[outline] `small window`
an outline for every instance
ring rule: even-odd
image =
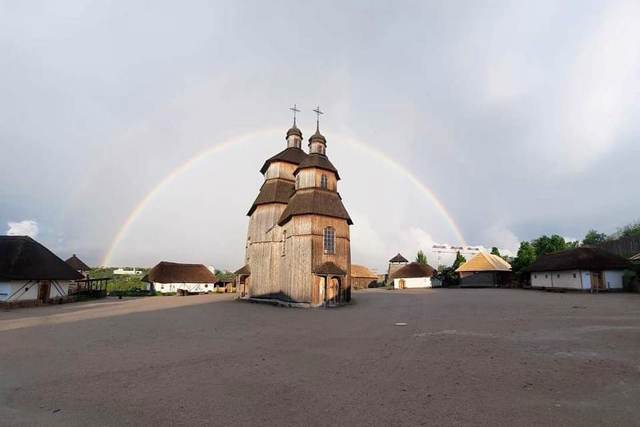
[[[208,288],[208,284],[205,284],[205,288]]]
[[[549,275],[545,274],[545,278],[548,278],[548,276]]]
[[[576,278],[576,273],[573,273],[573,278]]]
[[[327,175],[323,174],[321,177],[320,184],[322,185],[320,185],[322,189],[327,189],[328,187],[328,180]]]
[[[335,232],[334,228],[330,227],[326,227],[324,230],[324,253],[327,254],[334,254],[335,252]]]
[[[557,274],[557,278],[560,278],[560,274]]]
[[[534,278],[537,278],[537,274],[534,274]]]

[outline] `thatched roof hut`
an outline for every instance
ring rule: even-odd
[[[460,276],[460,285],[464,287],[486,287],[505,286],[510,283],[511,275],[511,265],[499,256],[481,251],[460,266],[456,271]]]
[[[436,272],[436,270],[428,264],[426,265],[416,262],[411,262],[397,271],[391,275],[391,279],[411,278],[415,278],[432,277]]]
[[[598,271],[626,269],[631,267],[631,263],[629,260],[600,248],[595,247],[583,246],[584,247],[575,248],[543,255],[537,258],[535,262],[525,269],[527,272],[533,272],[579,270]]]
[[[205,266],[201,264],[187,264],[163,261],[152,268],[147,275],[147,281],[154,283],[216,283],[216,276]]]
[[[72,257],[68,258],[65,262],[75,270],[81,272],[86,272],[91,270],[91,268],[80,259],[78,258],[76,254],[73,254]]]

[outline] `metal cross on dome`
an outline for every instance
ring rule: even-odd
[[[313,111],[316,113],[317,117],[317,127],[319,130],[319,119],[320,115],[324,114],[325,113],[321,111],[319,105]]]
[[[297,110],[297,106],[295,103],[294,106],[290,108],[289,108],[292,112],[293,110],[293,121],[295,127],[296,121],[296,113],[301,111],[298,108]]]

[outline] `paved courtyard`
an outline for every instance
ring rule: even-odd
[[[92,302],[0,312],[0,425],[246,425],[250,424],[283,425],[640,425],[640,294],[556,294],[534,291],[486,289],[442,289],[405,291],[370,290],[354,292],[355,304],[338,309],[316,310],[289,309],[234,301],[230,295],[149,298]]]

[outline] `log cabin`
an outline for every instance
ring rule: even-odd
[[[266,160],[260,171],[264,176],[264,182],[255,200],[248,211],[249,223],[246,242],[245,265],[236,272],[238,297],[243,299],[275,301],[287,305],[310,307],[337,305],[348,303],[351,298],[350,274],[351,268],[350,231],[351,219],[338,192],[339,172],[326,155],[327,139],[320,132],[318,119],[315,133],[309,138],[308,153],[301,148],[303,138],[301,130],[297,127],[294,114],[293,126],[286,132],[286,149]],[[316,108],[318,116],[322,113]]]
[[[366,289],[370,287],[374,287],[378,280],[378,275],[366,267],[361,265],[351,264],[351,283],[352,289]]]

